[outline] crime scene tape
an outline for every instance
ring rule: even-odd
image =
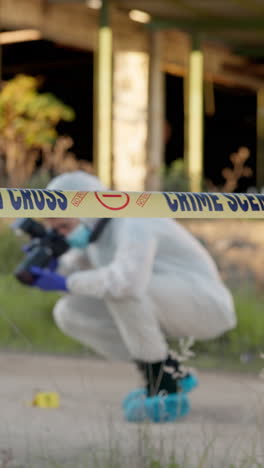
[[[0,218],[15,218],[24,217],[47,218],[132,218],[208,218],[212,219],[239,218],[264,218],[264,194],[204,193],[164,192],[122,192],[112,191],[102,192],[64,191],[58,190],[22,189],[0,189]]]

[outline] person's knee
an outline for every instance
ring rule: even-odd
[[[223,328],[224,328],[223,332],[226,332],[236,328],[237,324],[237,319],[234,301],[232,296],[230,292],[227,290],[225,290],[226,294],[225,301],[223,301],[222,311],[223,321]]]
[[[234,309],[229,309],[231,310],[226,311],[224,318],[225,320],[223,328],[223,333],[230,331],[236,328],[237,326],[237,319],[236,314]]]
[[[60,329],[65,332],[68,328],[67,324],[68,322],[69,314],[70,310],[69,303],[69,299],[68,297],[64,297],[60,299],[59,299],[55,306],[53,310],[53,317],[55,322],[59,329]]]

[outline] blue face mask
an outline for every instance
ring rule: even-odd
[[[69,245],[74,248],[85,248],[89,242],[89,241],[91,234],[91,230],[83,224],[79,224],[66,238]]]

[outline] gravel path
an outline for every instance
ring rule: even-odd
[[[19,467],[83,467],[104,466],[102,459],[125,457],[119,466],[143,466],[146,454],[150,450],[152,458],[167,458],[174,450],[179,461],[185,456],[185,466],[200,467],[207,466],[201,459],[207,445],[211,446],[207,457],[215,463],[208,466],[229,466],[228,461],[235,458],[239,461],[246,456],[252,456],[264,465],[264,417],[264,382],[257,378],[236,374],[213,373],[201,372],[200,377],[201,386],[191,395],[192,411],[187,418],[175,424],[161,425],[137,425],[124,423],[120,403],[126,393],[138,385],[138,376],[131,364],[109,363],[99,360],[8,354],[2,353],[0,357],[0,460],[0,468]],[[42,409],[30,406],[29,403],[37,391],[58,391],[61,398],[61,405],[59,409]],[[9,449],[11,456],[10,462],[3,462],[3,458],[8,457],[4,452]]]

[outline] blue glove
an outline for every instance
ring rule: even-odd
[[[62,291],[66,292],[68,291],[65,277],[62,276],[48,270],[45,270],[38,267],[32,267],[30,270],[31,272],[34,277],[34,281],[32,285],[32,286],[37,287],[43,290],[44,291]]]
[[[56,271],[56,270],[58,266],[58,259],[53,257],[50,261],[49,265],[46,268],[52,272]]]

